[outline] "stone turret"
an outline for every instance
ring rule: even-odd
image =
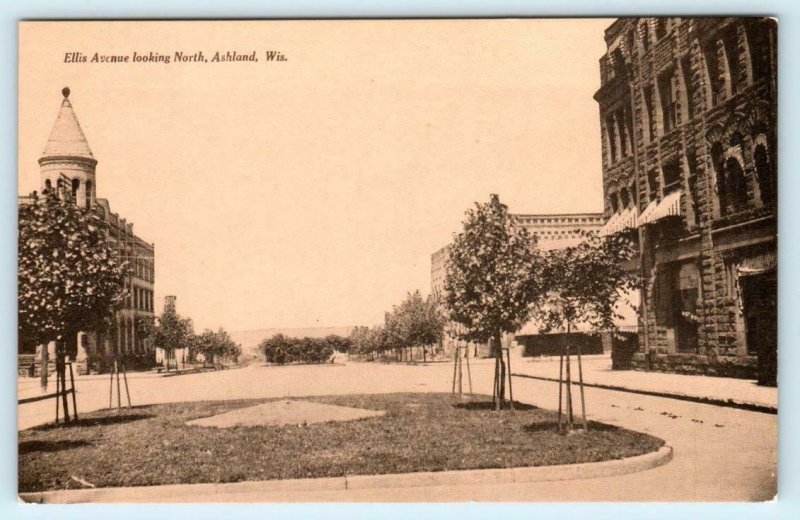
[[[62,91],[63,98],[62,103],[43,153],[39,160],[42,191],[57,189],[62,193],[70,194],[80,207],[90,207],[95,203],[96,193],[95,171],[97,162],[92,153],[69,99],[70,89],[66,86]]]

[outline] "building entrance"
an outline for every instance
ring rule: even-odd
[[[777,278],[775,270],[768,272],[744,276],[740,276],[740,284],[744,319],[745,323],[747,351],[748,355],[758,355],[758,376],[759,384],[770,385],[775,385],[777,376]]]

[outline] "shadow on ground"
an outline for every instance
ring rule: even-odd
[[[544,421],[542,422],[535,422],[523,427],[524,431],[531,433],[546,431],[558,432],[559,425],[558,421]],[[615,426],[607,424],[590,421],[589,420],[588,425],[589,432],[596,431],[605,431],[609,432],[622,430]],[[583,426],[581,421],[574,421],[574,431],[583,431]]]
[[[56,452],[86,446],[91,446],[92,443],[82,440],[43,441],[36,440],[24,441],[19,444],[19,454],[21,455],[39,452]]]
[[[495,411],[495,404],[490,401],[470,401],[468,402],[459,403],[453,404],[454,408],[462,409],[470,411]],[[516,411],[533,410],[538,408],[534,406],[514,401],[514,410]]]
[[[81,418],[77,421],[73,421],[69,423],[59,423],[57,424],[51,423],[33,428],[31,430],[40,431],[45,431],[68,427],[90,427],[103,426],[126,423],[153,418],[155,414],[144,413],[136,414],[132,413],[116,414],[112,414],[106,416],[96,417]]]

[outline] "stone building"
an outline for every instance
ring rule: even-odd
[[[776,22],[769,18],[630,18],[616,20],[605,32],[607,51],[600,59],[601,86],[594,96],[600,107],[605,215],[617,223],[615,233],[629,228],[642,253],[637,266],[645,281],[640,308],[640,342],[632,361],[634,367],[670,371],[759,378],[762,383],[774,383],[776,368],[777,225]]]
[[[84,372],[91,368],[99,368],[107,354],[114,353],[124,354],[134,365],[151,363],[153,352],[140,333],[140,326],[144,320],[152,320],[154,316],[154,244],[147,242],[133,232],[133,224],[112,211],[108,199],[97,198],[96,166],[98,162],[93,155],[69,99],[70,91],[64,87],[62,103],[43,153],[39,160],[41,185],[41,191],[55,190],[71,197],[77,205],[90,211],[104,231],[109,245],[118,252],[120,259],[129,262],[130,274],[126,280],[126,296],[121,309],[116,312],[111,330],[80,332],[77,338],[67,339],[67,351],[75,362],[79,372]],[[55,347],[52,343],[48,348],[52,353]]]

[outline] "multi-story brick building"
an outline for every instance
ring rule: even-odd
[[[108,244],[118,252],[119,258],[130,265],[130,274],[126,280],[126,296],[121,309],[116,312],[111,330],[88,331],[79,333],[77,338],[67,338],[68,353],[76,362],[79,372],[86,371],[93,360],[99,361],[105,353],[121,353],[134,360],[146,363],[152,357],[153,351],[145,342],[140,332],[140,323],[154,318],[154,244],[145,241],[134,233],[132,224],[111,211],[109,200],[97,197],[96,162],[69,99],[70,90],[64,87],[62,103],[42,156],[39,160],[41,185],[41,191],[55,190],[60,194],[71,197],[77,205],[90,211],[105,232]],[[48,350],[55,350],[51,343]],[[21,203],[25,203],[25,197],[21,197]]]
[[[776,22],[767,18],[631,18],[616,20],[605,32],[607,51],[600,60],[601,86],[596,95],[601,121],[605,215],[617,222],[616,231],[634,227],[641,254],[639,264],[644,282],[640,313],[639,352],[632,357],[634,366],[661,370],[759,378],[765,384],[774,381],[776,366],[777,95]]]

